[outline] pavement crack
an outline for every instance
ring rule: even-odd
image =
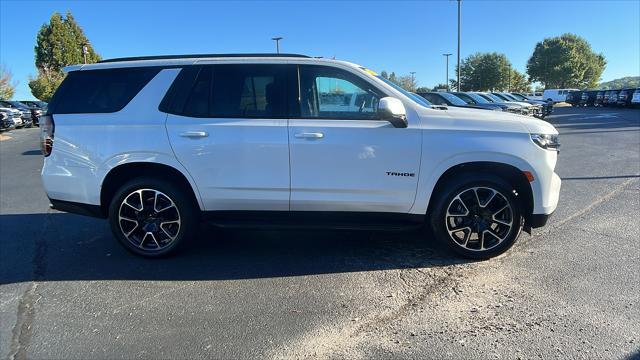
[[[43,225],[42,230],[35,241],[35,247],[32,262],[32,280],[27,288],[20,298],[17,310],[16,322],[12,330],[12,336],[8,359],[27,359],[27,349],[33,333],[33,322],[35,318],[35,305],[40,297],[37,292],[38,286],[38,282],[45,279],[46,265],[46,256],[48,247],[45,236],[51,223],[51,213],[47,212]]]

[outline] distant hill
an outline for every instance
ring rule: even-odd
[[[628,76],[630,77],[625,77],[606,82],[601,83],[598,87],[600,89],[618,89],[634,87],[640,87],[640,76]]]

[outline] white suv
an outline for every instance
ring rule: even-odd
[[[461,108],[431,107],[368,69],[348,62],[294,55],[239,55],[196,55],[114,59],[95,64],[72,66],[49,105],[47,115],[42,118],[43,183],[54,209],[108,218],[115,238],[131,252],[147,257],[167,256],[194,236],[202,218],[227,226],[287,227],[318,226],[334,228],[399,229],[427,224],[434,236],[463,256],[484,259],[505,252],[517,239],[522,229],[542,226],[557,206],[561,180],[554,172],[559,147],[557,130],[547,122],[513,114]]]

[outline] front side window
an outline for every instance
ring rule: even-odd
[[[300,113],[302,117],[333,119],[378,119],[377,107],[382,94],[370,84],[356,76],[346,71],[332,67],[311,65],[300,66]]]

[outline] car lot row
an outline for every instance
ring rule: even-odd
[[[42,114],[46,113],[47,103],[40,101],[22,101],[0,100],[0,131],[7,131],[17,128],[38,126],[38,119]]]
[[[567,94],[566,102],[574,106],[595,106],[624,107],[640,107],[640,88],[625,88],[627,89],[609,90],[586,90],[572,91]]]
[[[517,92],[438,92],[421,92],[417,94],[428,102],[429,106],[448,106],[470,108],[497,111],[505,111],[522,115],[533,116],[542,119],[553,112],[553,102],[534,99],[524,94]]]

